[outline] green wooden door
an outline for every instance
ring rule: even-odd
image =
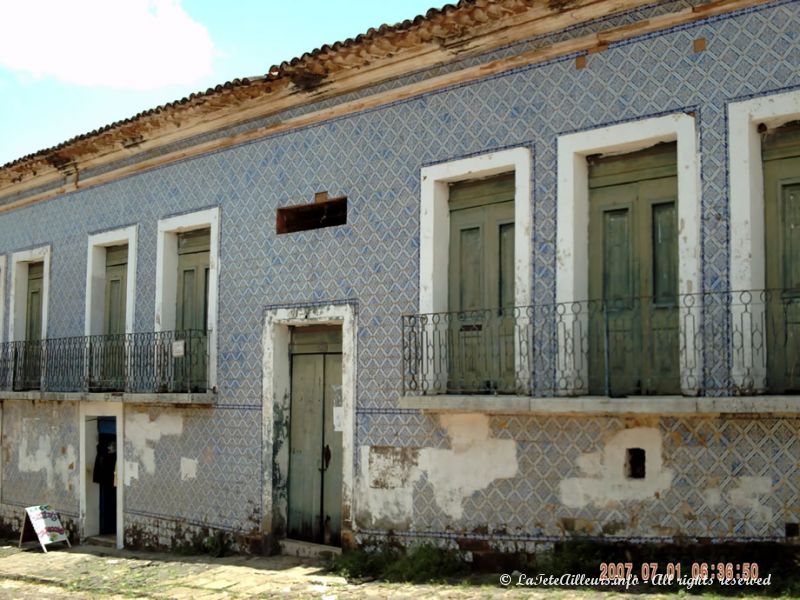
[[[121,391],[125,385],[125,359],[126,301],[128,249],[127,244],[106,248],[106,259],[104,301],[103,338],[94,339],[91,346],[92,368],[92,388],[96,390]]]
[[[449,301],[450,317],[448,331],[448,390],[453,393],[496,392],[514,393],[515,389],[514,334],[514,182],[513,175],[504,175],[484,180],[455,184],[450,190]]]
[[[20,367],[16,381],[16,389],[36,389],[40,388],[41,374],[42,350],[41,346],[43,313],[43,262],[28,264],[28,270],[25,331],[25,343],[20,349],[21,356],[18,355],[17,362]]]
[[[766,260],[766,283],[767,363],[768,385],[771,392],[775,393],[800,391],[800,129],[794,124],[770,134],[763,140],[762,155],[764,163],[764,177]]]
[[[341,337],[339,331],[305,332],[296,330],[293,334],[292,345],[291,386],[289,487],[288,500],[288,537],[331,545],[340,545],[343,460],[341,423],[342,419],[341,374]]]
[[[175,359],[174,376],[176,388],[194,391],[204,391],[206,384],[206,370],[208,303],[209,264],[210,254],[210,230],[204,229],[178,235],[178,262],[176,308],[176,340],[183,340],[185,344],[184,355]]]
[[[28,275],[25,337],[26,341],[42,340],[42,304],[43,282],[43,263],[31,263],[28,267]]]
[[[105,293],[104,298],[104,335],[110,335],[125,334],[127,273],[128,251],[128,245],[122,245],[106,248],[106,255]]]
[[[595,160],[590,165],[589,278],[589,301],[586,308],[589,314],[589,393],[615,395],[680,393],[678,300],[677,189],[675,144],[664,144],[648,150],[619,157]]]

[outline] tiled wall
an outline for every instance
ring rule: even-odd
[[[619,44],[589,57],[586,69],[577,70],[572,56],[278,135],[14,211],[0,217],[0,253],[51,243],[52,247],[49,337],[83,334],[87,233],[134,224],[139,226],[136,329],[153,330],[157,219],[216,205],[222,206],[219,294],[219,404],[213,409],[162,409],[180,416],[183,433],[153,441],[156,473],[140,472],[125,490],[127,512],[144,518],[179,516],[190,523],[249,531],[261,518],[261,318],[264,305],[354,299],[359,306],[356,444],[432,446],[448,444],[433,418],[397,408],[401,361],[400,313],[416,311],[418,294],[419,173],[422,166],[505,147],[526,146],[533,152],[533,301],[554,301],[556,206],[556,139],[564,133],[671,112],[693,111],[701,137],[703,282],[707,290],[724,290],[728,280],[728,236],[726,103],[800,86],[797,2],[781,1]],[[797,449],[780,438],[797,429],[796,420],[660,420],[666,458],[676,471],[675,487],[660,500],[641,505],[641,523],[679,520],[699,535],[775,535],[781,526],[780,503],[797,497]],[[606,429],[622,426],[616,419],[515,418],[504,429],[492,418],[495,435],[513,437],[525,462],[517,478],[499,481],[469,500],[470,524],[501,526],[493,502],[509,503],[508,527],[528,535],[556,535],[558,518],[577,514],[560,506],[547,513],[553,494],[551,484],[530,485],[546,473],[570,476],[578,453],[589,452]],[[23,473],[17,460],[19,433],[33,417],[49,429],[54,453],[64,444],[78,446],[77,408],[68,404],[56,407],[5,402],[2,427],[7,447],[3,464],[3,502],[18,505],[37,503],[47,494],[46,473]],[[756,471],[774,479],[773,521],[753,523],[733,508],[709,509],[691,495],[708,475],[708,461],[721,471],[723,494],[739,471]],[[308,201],[320,190],[349,197],[348,225],[276,237],[274,230],[275,208]],[[444,524],[422,482],[417,492],[419,529],[438,530]],[[728,369],[727,343],[706,344],[706,366],[712,377],[725,377]],[[670,445],[673,432],[707,427],[720,441],[707,445]],[[58,491],[52,503],[65,512],[77,512],[77,492]],[[196,479],[180,479],[181,457],[199,461]],[[771,464],[754,467],[753,459],[795,456],[783,471]],[[616,518],[614,512],[588,508],[579,513],[597,521]],[[691,523],[683,518],[685,500],[701,515]],[[709,49],[694,54],[691,42],[705,36]],[[156,420],[162,408],[148,413]]]

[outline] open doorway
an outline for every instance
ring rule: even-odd
[[[123,547],[124,533],[122,523],[123,480],[122,465],[122,407],[107,403],[110,406],[98,408],[93,406],[81,411],[81,463],[83,467],[81,471],[81,500],[82,538],[96,544],[119,548]]]

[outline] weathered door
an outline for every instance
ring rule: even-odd
[[[765,136],[762,148],[765,187],[766,293],[768,386],[771,392],[776,393],[800,390],[800,124],[793,123]]]
[[[505,174],[487,179],[454,184],[450,189],[449,318],[447,353],[449,370],[448,389],[452,392],[500,392],[513,393],[515,389],[514,330],[514,175]]]
[[[92,345],[92,368],[93,372],[92,385],[93,389],[102,389],[116,391],[124,389],[125,381],[125,333],[128,245],[122,245],[106,248],[106,258],[104,302],[103,338],[94,339]]]
[[[340,545],[343,459],[342,453],[341,340],[340,329],[302,331],[302,327],[293,331],[292,337],[290,435],[290,447],[288,507],[288,536],[292,538],[331,545]]]
[[[178,235],[178,265],[176,319],[176,340],[184,340],[184,355],[175,359],[175,387],[182,389],[190,389],[194,391],[204,391],[206,384],[206,354],[207,350],[206,333],[208,310],[208,288],[210,245],[210,229],[203,229]]]
[[[640,394],[667,394],[680,393],[679,351],[676,145],[671,143],[623,156],[590,160],[589,285],[589,341],[590,393],[617,395]]]
[[[20,389],[36,389],[40,388],[42,354],[41,341],[42,337],[43,303],[43,262],[28,264],[25,332],[25,343],[20,349],[17,359],[17,363],[20,367],[15,388]]]

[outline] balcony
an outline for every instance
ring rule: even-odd
[[[691,294],[660,298],[644,297],[548,304],[498,309],[407,315],[402,316],[403,390],[404,397],[489,395],[544,398],[589,396],[611,398],[626,398],[646,396],[715,397],[794,394],[800,391],[800,291],[761,290]],[[436,398],[429,398],[425,406],[435,406]]]
[[[76,394],[204,394],[207,390],[207,332],[191,330],[59,338],[36,341],[19,341],[0,344],[0,390],[8,392],[71,393]]]

